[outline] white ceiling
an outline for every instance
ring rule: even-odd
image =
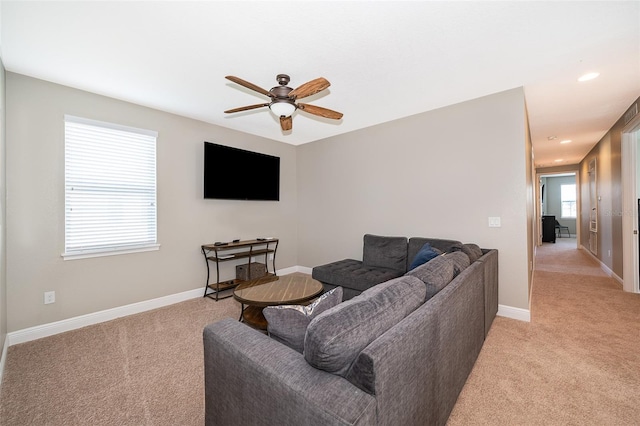
[[[524,86],[537,167],[578,163],[640,94],[640,1],[497,2],[469,1],[276,1],[117,2],[111,1],[40,2],[3,0],[0,9],[2,59],[6,70],[117,98],[291,144],[299,145],[513,88]],[[275,78],[281,72],[291,76],[291,88],[321,76],[331,81],[331,88],[302,101],[345,113],[341,121],[324,119],[297,111],[294,115],[292,132],[282,133],[277,118],[266,108],[226,115],[223,110],[265,102],[268,98],[224,79],[231,74],[267,89],[277,85]],[[600,78],[581,84],[576,79],[587,71],[600,71]],[[572,139],[570,144],[559,145],[562,139]]]

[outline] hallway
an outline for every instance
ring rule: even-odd
[[[497,316],[475,366],[461,394],[447,425],[640,425],[640,295],[623,292],[620,284],[605,274],[596,260],[584,251],[576,248],[575,239],[557,239],[556,243],[544,243],[537,251],[531,303],[531,324]]]

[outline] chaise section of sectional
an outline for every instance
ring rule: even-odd
[[[323,283],[326,292],[338,286],[343,287],[343,300],[347,300],[376,285],[398,277],[403,275],[403,271],[365,265],[362,261],[351,259],[346,259],[313,268],[312,273],[313,278]]]
[[[312,278],[322,282],[326,291],[339,286],[343,287],[343,300],[348,300],[373,286],[401,276],[406,272],[407,264],[407,237],[383,236],[365,234],[363,238],[363,260],[346,259],[319,266],[314,267],[312,271]]]

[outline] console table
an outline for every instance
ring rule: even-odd
[[[234,288],[240,284],[254,281],[251,276],[251,258],[264,255],[264,262],[266,273],[267,274],[254,279],[259,279],[263,282],[270,277],[276,279],[275,261],[275,257],[279,239],[273,238],[268,239],[262,239],[246,240],[221,244],[206,244],[201,246],[202,255],[204,255],[207,268],[207,276],[204,293],[204,297],[209,297],[217,301],[232,296],[233,293],[220,298],[220,292]],[[233,279],[221,282],[220,279],[219,263],[238,259],[247,259],[248,276],[248,280]],[[216,276],[216,281],[210,284],[210,264],[215,264]],[[269,254],[272,254],[272,272],[269,272],[268,261]]]

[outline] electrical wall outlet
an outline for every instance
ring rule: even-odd
[[[48,304],[55,303],[55,291],[47,291],[49,292],[44,292],[44,304]]]
[[[488,220],[489,227],[501,227],[501,218],[499,217],[489,217]]]

